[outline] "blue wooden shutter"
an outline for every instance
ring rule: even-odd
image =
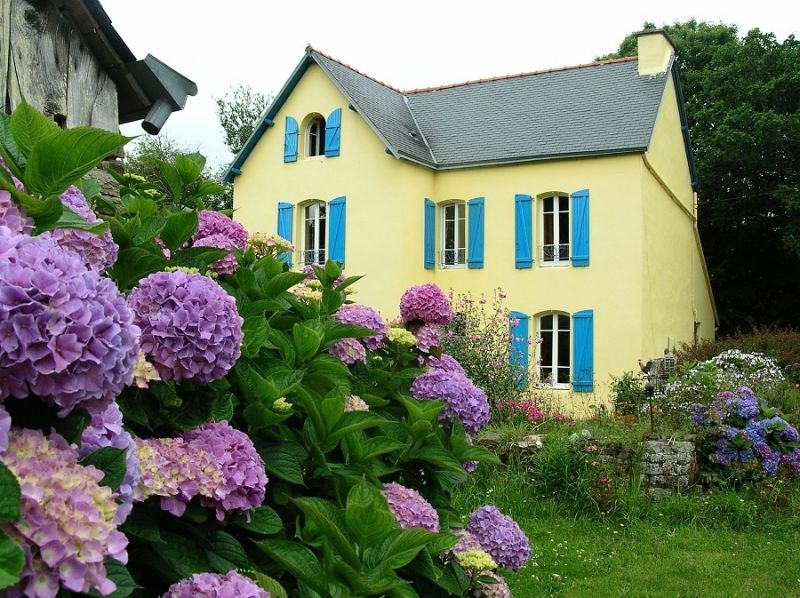
[[[468,269],[482,269],[484,265],[484,198],[475,198],[468,201],[468,224],[469,230],[468,235],[467,258]]]
[[[292,242],[293,220],[293,213],[294,207],[292,204],[284,202],[278,202],[277,234],[288,241]],[[287,252],[278,256],[291,267],[292,263],[292,252]]]
[[[424,268],[431,270],[435,268],[435,217],[436,211],[434,202],[426,197],[424,205]]]
[[[294,118],[287,116],[285,120],[285,130],[284,153],[284,162],[293,162],[297,160],[298,154],[298,138],[299,128],[297,122]]]
[[[571,194],[572,246],[572,266],[583,267],[588,266],[590,262],[590,232],[589,209],[589,189],[584,189]]]
[[[573,330],[573,391],[578,392],[593,392],[593,310],[585,310],[572,314]]]
[[[343,266],[345,265],[345,244],[346,222],[346,197],[339,197],[329,202],[328,216],[329,228],[329,258],[338,262]]]
[[[529,316],[520,312],[512,311],[509,315],[509,321],[511,342],[510,361],[511,365],[516,369],[515,376],[518,376],[518,386],[523,387],[527,386],[529,355]]]
[[[517,269],[531,268],[533,263],[532,209],[533,205],[533,201],[532,196],[518,193],[515,197],[515,265]]]
[[[326,122],[325,139],[325,145],[324,152],[326,157],[335,157],[340,155],[341,123],[341,118],[342,112],[341,108],[338,108],[330,113]]]

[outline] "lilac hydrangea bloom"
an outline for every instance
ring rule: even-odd
[[[129,304],[135,313],[137,323],[142,329],[141,347],[163,380],[189,380],[204,384],[223,378],[239,358],[243,336],[242,327],[243,320],[239,315],[234,299],[213,280],[205,276],[178,271],[153,273],[139,282],[130,294]]]
[[[780,439],[786,442],[796,442],[800,441],[800,434],[796,428],[790,424],[786,423],[785,427],[779,434]]]
[[[79,256],[86,267],[91,270],[102,273],[116,262],[119,248],[108,229],[99,235],[91,232],[75,229],[55,229],[47,232],[41,236],[49,237],[58,245],[74,251]],[[61,203],[88,223],[96,224],[102,222],[93,211],[81,191],[72,185],[60,197]]]
[[[430,503],[426,500],[415,490],[393,482],[385,484],[382,493],[388,502],[389,508],[402,529],[406,530],[420,528],[439,533],[439,517],[437,512]]]
[[[132,510],[133,490],[138,480],[138,472],[139,466],[136,454],[136,445],[130,434],[124,430],[122,414],[116,402],[112,402],[103,410],[91,413],[91,419],[89,424],[82,433],[80,445],[77,449],[78,457],[82,459],[98,449],[109,447],[125,450],[126,456],[126,473],[117,491],[119,498],[120,504],[117,510],[117,523],[122,525]]]
[[[191,244],[195,246],[198,240],[214,235],[220,235],[224,238],[230,241],[231,245],[225,248],[232,246],[241,250],[245,249],[248,239],[248,235],[244,226],[222,213],[208,210],[202,210],[199,215],[198,229],[191,238]]]
[[[466,375],[465,371],[458,361],[448,354],[442,353],[440,357],[430,356],[428,360],[428,365],[431,367],[446,371],[459,373],[465,375]]]
[[[13,201],[9,192],[0,188],[0,226],[4,226],[10,229],[13,234],[28,234],[34,229],[34,223],[32,219],[26,215],[23,209]],[[18,190],[24,190],[22,183],[12,175],[6,166],[1,156],[0,159],[0,167],[4,170],[11,176],[12,182]]]
[[[86,269],[76,254],[57,246],[49,239],[10,234],[9,228],[0,227],[0,367],[4,374],[0,390],[0,398],[36,396],[60,409],[59,416],[65,416],[79,403],[96,403],[98,410],[113,400],[132,379],[138,348],[137,343],[140,331],[124,298],[112,281]]]
[[[181,438],[160,438],[158,439],[136,439],[136,456],[139,463],[139,476],[138,483],[134,490],[134,501],[143,501],[153,496],[160,496],[160,505],[162,509],[176,516],[182,516],[187,505],[195,495],[214,500],[225,482],[225,476],[221,464],[207,448],[198,444],[192,445]]]
[[[400,304],[401,318],[406,322],[416,321],[444,325],[449,323],[452,317],[452,311],[449,301],[439,287],[431,283],[410,287],[401,298]]]
[[[473,384],[465,375],[457,372],[433,368],[416,378],[412,384],[410,391],[413,397],[419,400],[441,400],[447,404],[440,414],[440,420],[451,422],[459,419],[467,433],[477,433],[489,422],[490,413],[488,400],[484,392]]]
[[[107,596],[117,588],[108,577],[104,563],[108,558],[127,563],[127,538],[116,529],[117,507],[114,494],[109,487],[99,485],[104,473],[93,467],[80,465],[75,451],[56,433],[47,437],[37,430],[12,430],[9,440],[9,448],[1,460],[20,481],[22,516],[19,521],[2,524],[2,529],[24,547],[26,562],[21,581],[3,594],[11,597],[26,596],[37,598],[52,598],[62,588],[75,592],[95,591]]]
[[[258,586],[251,580],[234,571],[225,574],[207,573],[195,574],[189,579],[173,584],[161,598],[270,598],[270,594]]]
[[[504,578],[490,571],[482,572],[483,576],[492,577],[495,581],[495,583],[482,583],[479,587],[474,590],[472,594],[474,598],[512,598],[511,592]]]
[[[427,323],[422,325],[416,330],[415,334],[417,342],[416,345],[418,350],[424,353],[429,353],[432,348],[440,347],[441,341],[441,328],[435,324]]]
[[[7,449],[11,424],[11,419],[9,415],[2,404],[0,402],[0,455]]]
[[[366,363],[366,348],[354,338],[343,338],[332,345],[328,350],[330,354],[340,359],[344,364],[351,365],[358,363]]]
[[[792,472],[796,474],[800,474],[800,448],[796,448],[788,453],[784,454],[781,458],[781,463],[786,465]]]
[[[346,305],[342,305],[337,311],[334,316],[337,322],[367,328],[375,332],[375,336],[364,337],[360,339],[368,350],[375,350],[383,346],[388,328],[384,320],[376,311],[369,307],[361,305],[351,304]]]
[[[217,519],[222,520],[227,512],[246,512],[261,505],[264,501],[267,479],[263,460],[256,450],[249,436],[242,431],[232,428],[226,421],[208,423],[182,435],[191,448],[199,447],[209,452],[220,466],[224,477],[223,482],[211,498],[201,496],[201,504],[215,508]]]
[[[456,528],[458,529],[451,530],[454,535],[458,537],[458,543],[452,548],[452,552],[455,554],[468,551],[477,550],[483,550],[479,541],[472,533],[463,528]]]
[[[215,234],[197,239],[193,243],[193,247],[207,247],[221,249],[233,249],[235,245],[233,240],[221,234]],[[222,275],[234,275],[238,267],[238,263],[236,255],[231,251],[222,258],[211,264],[209,267],[212,271]]]
[[[528,539],[514,520],[504,515],[495,506],[482,506],[472,513],[466,530],[474,535],[484,550],[500,565],[515,571],[523,567],[530,557],[531,552]]]

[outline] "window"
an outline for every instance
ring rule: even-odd
[[[570,316],[566,314],[553,312],[544,314],[538,317],[539,353],[539,380],[541,384],[555,388],[569,388],[570,376],[571,329]]]
[[[543,198],[540,202],[541,206],[541,237],[542,241],[541,250],[541,256],[542,264],[568,263],[570,256],[570,224],[569,197],[565,195],[554,195]]]
[[[456,202],[443,205],[441,209],[442,213],[442,241],[441,262],[442,266],[464,266],[466,258],[466,211],[464,202]]]
[[[319,115],[315,115],[310,121],[307,126],[306,143],[306,154],[308,157],[325,156],[325,119]]]
[[[302,257],[303,265],[323,265],[326,260],[326,217],[327,207],[324,202],[314,202],[305,206],[303,210],[302,235]]]

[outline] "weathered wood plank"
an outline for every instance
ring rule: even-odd
[[[118,112],[116,90],[114,83],[100,66],[94,56],[75,33],[71,40],[69,54],[66,96],[67,110],[67,127],[86,126],[93,126],[110,130],[118,130]]]
[[[12,108],[18,104],[23,97],[30,103],[50,116],[66,115],[66,100],[67,68],[71,28],[51,2],[32,3],[25,0],[11,0],[9,86]]]
[[[10,20],[11,0],[0,0],[0,111],[10,112],[10,106],[7,99],[7,91],[9,71],[10,43]]]

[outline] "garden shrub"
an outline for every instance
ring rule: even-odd
[[[700,429],[700,454],[703,459],[703,476],[710,483],[740,483],[775,475],[781,472],[791,475],[800,474],[800,432],[782,417],[779,411],[757,397],[750,388],[742,387],[734,392],[727,391],[719,393],[714,401],[707,406],[697,402],[689,407],[692,422]]]
[[[691,363],[709,360],[714,356],[729,350],[736,349],[746,353],[761,353],[775,360],[779,366],[783,369],[785,376],[796,384],[800,383],[800,331],[774,326],[763,326],[754,326],[748,331],[739,331],[732,335],[714,340],[705,339],[693,344],[683,344],[676,353],[680,363]]]
[[[621,377],[611,376],[612,380],[610,386],[615,413],[622,416],[640,415],[645,407],[646,399],[643,376],[639,373],[635,372],[624,372]]]
[[[52,597],[87,593],[116,596],[189,596],[193,595],[338,597],[384,595],[389,597],[509,595],[500,572],[519,569],[530,555],[528,541],[513,521],[487,505],[464,518],[452,508],[451,494],[481,462],[494,463],[496,458],[469,438],[489,421],[489,405],[483,390],[453,358],[441,352],[436,336],[450,319],[450,302],[434,284],[410,288],[399,301],[404,321],[390,329],[370,307],[347,304],[347,292],[359,277],[345,277],[335,261],[305,272],[290,272],[280,256],[291,248],[286,241],[262,235],[253,242],[242,227],[221,213],[181,208],[203,200],[196,159],[185,157],[169,167],[176,204],[168,206],[148,182],[120,175],[121,199],[110,202],[82,175],[128,140],[93,128],[62,131],[24,102],[12,116],[0,119],[0,297],[0,551],[0,590],[10,596]],[[471,532],[470,547],[459,541]]]

